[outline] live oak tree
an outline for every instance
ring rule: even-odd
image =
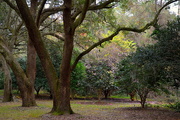
[[[132,54],[119,63],[117,74],[119,79],[119,87],[129,92],[134,91],[136,91],[138,95],[139,95],[141,100],[141,104],[143,108],[145,107],[146,99],[150,91],[151,92],[162,92],[169,93],[169,92],[167,88],[173,86],[175,86],[178,91],[179,85],[180,87],[179,80],[179,53],[180,47],[179,43],[180,41],[178,33],[179,29],[180,29],[179,24],[180,23],[179,18],[178,18],[173,21],[168,23],[167,26],[159,27],[153,32],[153,38],[158,41],[157,42],[156,44],[147,46],[145,47],[139,47],[135,53]]]
[[[9,102],[13,101],[12,88],[12,79],[10,74],[10,70],[8,65],[5,60],[3,56],[1,54],[0,58],[2,63],[2,67],[4,72],[3,71],[4,75],[4,91],[3,98],[3,102]]]
[[[22,24],[18,18],[15,13],[9,6],[2,2],[0,4],[0,10],[1,8],[0,15],[1,13],[0,20],[0,36],[2,36],[7,39],[8,39],[7,45],[9,46],[9,50],[14,53],[16,53],[16,50],[21,50],[17,47],[20,42],[20,40],[17,40],[17,34],[18,34],[20,29],[22,26]],[[12,95],[12,84],[10,72],[10,68],[2,55],[1,56],[1,60],[3,64],[4,79],[4,87],[3,102],[9,102],[13,100]],[[15,48],[17,49],[14,49]]]
[[[171,3],[178,0],[171,0],[168,2],[158,11],[153,20],[148,23],[143,27],[139,28],[133,27],[123,27],[119,26],[112,34],[105,38],[102,38],[91,46],[85,50],[75,59],[73,64],[71,65],[72,56],[74,44],[74,35],[76,30],[82,23],[86,17],[88,11],[93,11],[105,9],[112,8],[116,5],[118,1],[111,0],[103,1],[92,1],[88,0],[84,1],[78,1],[68,0],[60,1],[59,7],[55,7],[52,9],[45,9],[44,6],[48,0],[42,0],[38,12],[38,19],[34,19],[34,16],[32,15],[31,8],[28,7],[30,3],[23,0],[16,0],[17,6],[13,5],[9,0],[3,0],[10,6],[20,15],[24,22],[28,31],[29,36],[30,40],[36,51],[40,59],[47,78],[49,82],[53,97],[53,105],[52,112],[59,114],[69,114],[73,113],[70,104],[70,76],[72,71],[75,67],[78,62],[84,55],[88,54],[91,50],[105,42],[112,40],[114,36],[115,36],[121,31],[125,31],[142,32],[144,31],[157,22],[158,15],[159,15],[162,9]],[[63,49],[62,60],[60,68],[60,78],[59,78],[53,65],[47,50],[44,45],[38,26],[36,20],[42,20],[46,19],[50,15],[55,13],[58,11],[62,11],[62,16],[64,31],[64,42]],[[22,78],[18,81],[26,84],[20,89],[27,89],[33,82],[29,81],[27,77],[19,67],[18,63],[15,61],[13,57],[6,48],[7,48],[3,41],[1,41],[0,46],[1,54],[5,57],[8,62],[16,76],[17,77]],[[38,0],[33,0],[30,2],[37,1]]]

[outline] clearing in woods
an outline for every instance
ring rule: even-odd
[[[21,103],[21,99],[16,99],[15,102],[6,103],[0,102],[0,120],[13,120],[45,120],[180,120],[180,113],[170,110],[163,108],[157,107],[142,109],[138,101],[132,102],[127,100],[121,99],[101,100],[100,102],[96,100],[72,100],[71,103],[73,111],[77,114],[67,115],[57,116],[49,114],[50,111],[52,107],[52,100],[49,100],[37,99],[38,106],[36,107],[20,107]]]

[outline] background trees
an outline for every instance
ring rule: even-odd
[[[28,1],[20,0],[16,0],[16,4],[14,4],[8,0],[4,0],[22,19],[27,29],[28,33],[29,41],[28,48],[34,52],[30,52],[28,58],[27,74],[25,73],[13,57],[13,56],[6,48],[7,48],[4,42],[3,43],[1,39],[0,45],[1,53],[5,58],[8,63],[15,74],[18,82],[23,100],[23,106],[32,106],[36,104],[33,98],[33,89],[35,73],[34,69],[35,67],[35,58],[34,54],[36,48],[36,51],[39,57],[50,86],[53,96],[53,105],[52,112],[60,114],[69,114],[73,113],[70,106],[70,77],[73,70],[76,66],[78,62],[83,56],[87,54],[93,49],[105,42],[112,40],[120,31],[125,31],[142,32],[144,31],[157,22],[158,15],[159,15],[162,9],[171,3],[177,0],[171,0],[164,5],[157,13],[153,19],[148,23],[142,25],[125,26],[119,23],[117,26],[113,26],[117,21],[113,21],[106,23],[106,19],[109,17],[106,13],[114,13],[109,9],[114,9],[118,3],[113,0],[101,1],[88,1],[90,0],[82,1],[71,1],[73,0],[57,1],[60,3],[54,2],[50,2],[46,0],[41,1],[38,5],[38,1],[34,0]],[[63,27],[62,32],[64,36],[60,38],[62,38],[64,42],[63,44],[62,59],[60,69],[60,73],[57,73],[43,40],[41,36],[41,31],[40,27],[41,23],[51,15],[59,12],[60,22]],[[104,20],[105,26],[108,28],[101,32],[97,31],[95,33],[102,33],[95,40],[87,39],[91,44],[86,47],[77,57],[76,59],[72,59],[76,39],[73,38],[76,34],[76,30],[84,24],[90,23],[93,21],[86,21],[86,18],[89,13],[94,11],[102,13]],[[111,33],[106,37],[102,36],[103,32],[107,32],[107,29],[111,29],[112,33]],[[45,3],[49,4],[49,8],[45,8]],[[124,1],[119,3],[125,4]],[[29,57],[31,54],[33,57]],[[34,64],[31,67],[30,64]],[[112,23],[110,25],[107,23]],[[11,58],[10,60],[6,58]],[[71,66],[71,61],[73,63]]]
[[[179,80],[176,75],[180,74],[176,71],[178,69],[179,65],[179,47],[180,49],[179,43],[180,41],[178,32],[179,30],[179,18],[178,18],[168,24],[167,27],[161,27],[155,30],[153,34],[154,35],[154,39],[157,40],[157,44],[144,47],[139,47],[136,52],[132,54],[124,60],[119,63],[117,74],[120,80],[119,83],[120,87],[124,89],[129,92],[136,91],[138,95],[139,95],[141,99],[141,104],[143,108],[148,94],[151,90],[152,91],[156,92],[161,91],[168,93],[167,84],[175,82],[174,86],[179,86]]]

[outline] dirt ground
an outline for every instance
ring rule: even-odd
[[[28,120],[180,120],[180,113],[170,110],[163,108],[158,107],[148,108],[142,109],[139,105],[139,101],[136,101],[132,102],[128,100],[120,99],[111,99],[107,100],[103,100],[99,102],[96,100],[75,100],[71,101],[73,110],[76,114],[68,115],[63,115],[57,116],[49,114],[44,114],[41,116],[37,118],[28,118]],[[30,109],[34,109],[32,111],[36,109],[38,109],[47,111],[46,113],[51,110],[52,101],[50,100],[43,100],[38,99],[37,102],[44,106],[28,108],[19,106],[9,108],[14,110],[14,109],[18,111],[26,111]],[[13,103],[0,103],[0,106],[4,106],[10,104],[21,104],[21,100],[19,100]],[[0,116],[1,119],[3,117],[1,116]],[[5,120],[7,119],[3,119],[1,120]]]
[[[117,105],[117,108],[110,109],[108,108],[102,108],[95,110],[88,109],[78,110],[78,114],[67,115],[55,116],[48,114],[43,115],[41,119],[44,120],[180,120],[180,113],[174,111],[161,108],[147,108],[143,109],[140,107],[118,107]],[[108,102],[102,102],[104,101],[98,102],[77,102],[77,104],[90,105],[104,105],[118,103],[120,102],[132,104],[130,101],[116,100],[111,100]],[[135,104],[139,104],[138,101],[136,101],[132,103]]]
[[[97,111],[97,113],[96,115],[89,113],[89,115],[85,115],[75,114],[69,115],[55,116],[49,115],[51,114],[46,114],[42,116],[42,120],[180,120],[180,113],[169,111],[168,110],[156,109],[148,108],[150,109],[132,108],[116,108],[118,109],[109,110],[105,111],[103,110],[101,111]]]

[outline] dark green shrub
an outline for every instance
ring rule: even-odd
[[[167,105],[167,107],[173,109],[178,112],[180,112],[180,102],[175,102],[177,103]]]

